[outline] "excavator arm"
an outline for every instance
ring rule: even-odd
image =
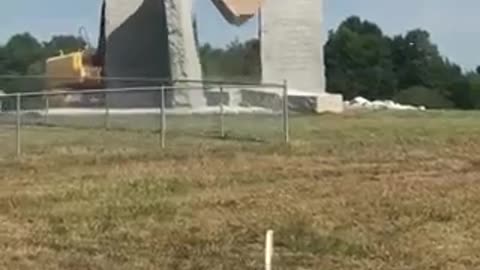
[[[235,25],[240,25],[244,23],[253,17],[254,17],[261,7],[264,1],[265,0],[212,0],[213,3],[228,22]]]

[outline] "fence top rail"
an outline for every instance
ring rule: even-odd
[[[95,77],[91,78],[109,82],[113,81],[124,82],[145,82],[167,84],[189,83],[196,84],[216,85],[220,86],[227,85],[245,86],[268,87],[277,87],[279,88],[284,86],[284,82],[280,83],[271,83],[267,82],[259,83],[250,82],[214,80],[188,79],[173,79],[164,78],[142,77],[100,77],[96,78]],[[13,80],[26,79],[40,79],[63,80],[73,80],[78,79],[78,77],[64,76],[57,76],[35,75],[0,75],[0,79],[9,79]]]
[[[166,90],[194,90],[198,91],[206,89],[200,86],[188,86],[184,87],[172,86],[144,86],[142,87],[135,87],[115,88],[95,89],[73,90],[52,90],[33,92],[19,92],[1,95],[0,98],[17,97],[15,96],[28,97],[36,97],[41,96],[43,97],[48,96],[67,95],[78,94],[76,95],[87,94],[100,94],[117,93],[140,92],[146,92]],[[226,90],[231,89],[238,89],[238,88],[246,85],[239,86],[237,85],[226,85],[215,86],[218,88],[222,88]],[[258,87],[253,85],[252,85],[252,87]]]

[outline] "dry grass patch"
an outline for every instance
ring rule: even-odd
[[[221,140],[205,137],[180,137],[171,139],[168,149],[161,151],[158,147],[158,137],[154,133],[31,128],[24,132],[27,154],[19,160],[0,155],[0,269],[258,269],[262,267],[263,237],[266,229],[275,229],[276,242],[275,269],[476,269],[480,267],[480,230],[477,225],[480,220],[480,157],[479,127],[475,115],[454,112],[418,114],[375,114],[292,118],[292,144],[288,147],[275,143],[243,142],[239,140]]]

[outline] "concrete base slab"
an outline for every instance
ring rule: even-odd
[[[220,97],[220,93],[218,89],[209,89],[208,94],[209,104],[213,105],[217,105],[222,98],[225,104],[229,104],[231,106],[254,107],[260,107],[267,108],[274,111],[281,111],[283,106],[282,95],[283,97],[283,89],[261,88],[250,88],[246,89],[242,88],[236,89],[224,89],[223,97]],[[344,110],[344,105],[343,98],[341,95],[326,93],[316,94],[316,93],[301,91],[293,89],[289,89],[288,93],[289,97],[289,109],[294,112],[315,113],[323,113],[327,112],[334,113],[342,113]]]
[[[321,94],[316,97],[316,112],[319,113],[329,112],[332,113],[340,113],[344,112],[344,103],[343,96],[338,94],[334,94],[326,93],[325,94]]]

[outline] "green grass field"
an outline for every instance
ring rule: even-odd
[[[356,114],[291,117],[291,145],[281,144],[281,121],[262,119],[228,119],[229,137],[225,140],[215,139],[215,130],[198,120],[171,126],[166,150],[159,149],[158,134],[143,129],[103,131],[99,129],[25,127],[22,132],[24,156],[15,159],[14,129],[5,125],[0,130],[0,269],[239,269],[262,269],[264,233],[268,229],[275,230],[275,245],[274,269],[480,269],[480,113],[472,112],[385,113],[372,112]],[[209,119],[210,127],[215,127],[215,120]]]

